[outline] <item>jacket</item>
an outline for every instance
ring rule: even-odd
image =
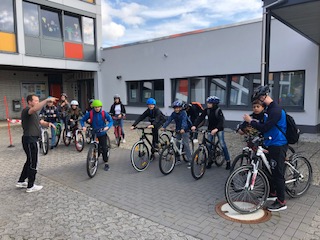
[[[223,131],[224,129],[224,117],[221,109],[218,110],[218,114],[216,114],[216,110],[218,107],[219,106],[215,106],[213,107],[204,109],[201,114],[197,119],[194,125],[197,127],[204,121],[207,114],[209,111],[208,120],[208,130],[212,130],[216,128],[219,130],[217,131]]]
[[[115,106],[120,104],[121,108],[121,114],[123,115],[127,114],[126,113],[125,107],[122,103],[116,104],[115,103],[111,105],[109,113],[112,117],[113,116],[115,115]]]
[[[286,114],[282,109],[277,103],[273,101],[270,104],[266,109],[266,114],[265,118],[264,123],[257,122],[255,121],[251,121],[251,126],[259,130],[264,136],[266,138],[265,143],[266,146],[282,146],[287,144],[287,142],[286,138],[278,128],[279,127],[284,132],[286,132]]]
[[[45,121],[53,123],[57,122],[59,119],[59,113],[56,106],[55,107],[54,105],[50,107],[48,106],[43,107],[39,114],[41,118],[43,118]]]
[[[169,117],[165,123],[164,122],[163,128],[166,128],[174,119],[176,126],[176,131],[185,130],[186,132],[190,130],[191,124],[192,123],[188,124],[189,119],[185,111],[180,111],[179,113],[173,112]]]
[[[93,110],[93,116],[91,124],[92,128],[96,131],[105,128],[106,126],[109,128],[113,125],[113,121],[110,115],[106,112],[105,113],[105,118],[104,120],[102,115],[101,112],[105,110],[101,110],[100,112],[96,112],[97,111]],[[83,128],[85,124],[85,123],[90,117],[90,112],[88,112],[81,118],[80,123]],[[102,136],[106,134],[106,132],[99,132],[98,131],[97,136]],[[108,121],[108,126],[106,123],[106,121]]]
[[[138,117],[138,119],[131,125],[135,127],[137,124],[143,120],[148,117],[151,124],[154,125],[155,128],[160,128],[160,127],[165,121],[165,117],[164,115],[159,108],[156,107],[152,110],[148,109]]]

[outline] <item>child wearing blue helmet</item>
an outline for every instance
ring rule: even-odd
[[[206,116],[207,116],[208,120],[208,130],[212,131],[211,132],[209,136],[209,140],[212,141],[215,134],[216,135],[217,134],[219,140],[224,153],[225,158],[226,162],[226,170],[230,170],[230,158],[226,144],[224,138],[224,116],[221,109],[219,108],[218,104],[220,103],[220,99],[218,97],[214,96],[209,96],[207,99],[207,107],[196,120],[194,126],[190,129],[194,130],[198,127],[201,122],[204,121]],[[211,168],[212,162],[213,164],[212,159],[208,164],[207,168]]]
[[[154,98],[151,98],[147,99],[146,103],[148,107],[146,111],[140,115],[136,121],[132,124],[131,129],[132,131],[138,124],[138,123],[147,118],[150,122],[150,125],[148,125],[148,128],[152,129],[152,134],[153,138],[152,143],[154,148],[158,148],[159,144],[159,135],[158,133],[159,129],[165,121],[165,117],[164,115],[158,107],[156,107],[156,101]]]

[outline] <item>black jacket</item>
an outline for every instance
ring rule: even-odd
[[[156,107],[152,110],[148,109],[138,117],[138,119],[131,125],[135,127],[138,123],[148,117],[151,124],[154,125],[155,128],[159,128],[166,120],[165,116],[161,111],[159,108]]]
[[[119,104],[114,104],[116,103],[112,104],[109,112],[110,115],[113,116],[115,115],[115,106]],[[121,106],[121,114],[124,115],[126,114],[125,106],[121,103],[119,103]]]
[[[212,130],[216,128],[219,130],[217,131],[223,131],[224,129],[224,116],[221,109],[219,108],[218,110],[218,106],[214,106],[214,107],[209,109],[209,108],[204,109],[200,116],[197,119],[194,125],[197,127],[204,121],[206,116],[208,115],[208,130]],[[216,112],[217,110],[217,114]],[[208,114],[209,112],[209,116]]]

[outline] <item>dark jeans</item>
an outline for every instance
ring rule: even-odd
[[[271,194],[276,192],[278,200],[279,199],[282,203],[285,199],[285,180],[284,176],[285,166],[285,160],[286,154],[288,147],[288,145],[285,145],[281,146],[269,146],[268,148],[269,154],[269,158],[272,174],[270,186],[270,190]]]
[[[152,134],[153,138],[152,141],[153,147],[157,146],[159,142],[159,128],[155,127],[153,128],[152,129]]]
[[[98,137],[99,143],[99,148],[103,149],[102,150],[102,156],[104,161],[107,162],[108,160],[107,155],[108,151],[107,140],[107,136],[106,134]]]
[[[27,158],[26,162],[25,163],[19,179],[19,182],[24,182],[27,178],[28,180],[28,188],[29,188],[33,187],[35,180],[37,171],[38,155],[38,144],[37,142],[27,143],[22,142],[24,151],[25,151]]]

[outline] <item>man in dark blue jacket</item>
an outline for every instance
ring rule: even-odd
[[[243,119],[253,127],[260,131],[266,139],[265,144],[268,148],[269,153],[269,157],[272,173],[270,197],[276,198],[273,204],[267,208],[270,211],[278,211],[287,209],[285,198],[285,183],[284,172],[285,162],[286,153],[288,148],[286,136],[282,132],[286,133],[286,114],[278,104],[269,96],[270,90],[268,86],[259,86],[254,92],[252,100],[260,99],[259,100],[266,105],[266,112],[267,116],[264,122],[262,123],[256,121],[252,121],[252,119],[249,115],[245,114]]]

